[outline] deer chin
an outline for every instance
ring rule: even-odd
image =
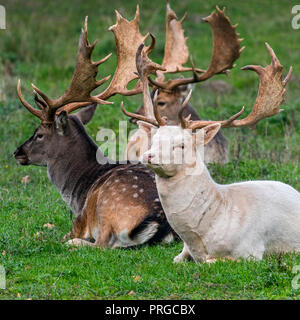
[[[19,164],[25,166],[25,165],[29,165],[30,164],[29,159],[25,156],[19,156],[14,158],[18,161]]]
[[[176,170],[173,168],[168,168],[162,165],[157,164],[147,163],[146,166],[152,170],[159,176],[163,178],[168,178],[172,177],[176,174]]]

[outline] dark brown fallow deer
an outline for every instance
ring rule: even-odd
[[[87,133],[84,126],[92,117],[97,104],[108,104],[107,99],[115,94],[130,95],[138,93],[142,90],[140,81],[132,91],[126,88],[128,83],[137,76],[133,73],[136,69],[135,55],[138,45],[146,39],[139,32],[138,24],[139,14],[138,9],[134,21],[127,21],[117,11],[117,23],[109,29],[115,33],[118,61],[114,76],[108,88],[102,93],[92,96],[91,92],[105,82],[109,77],[99,81],[96,78],[98,66],[107,60],[109,56],[96,62],[91,61],[91,55],[96,43],[90,44],[88,40],[87,29],[87,18],[79,40],[76,67],[70,85],[62,96],[57,99],[50,99],[47,95],[34,85],[34,99],[38,109],[31,106],[22,96],[20,81],[18,83],[18,95],[23,105],[34,115],[40,119],[41,123],[32,136],[14,152],[14,156],[21,165],[28,165],[32,164],[47,167],[49,178],[59,191],[62,197],[76,215],[71,235],[73,239],[68,242],[75,245],[84,244],[102,247],[127,247],[146,243],[150,244],[160,241],[171,241],[176,235],[170,227],[167,221],[158,196],[153,174],[141,164],[119,163],[111,164]],[[144,49],[147,54],[152,50],[153,46]],[[78,113],[70,113],[82,107]]]
[[[184,67],[182,66],[188,61],[189,53],[182,24],[186,17],[186,14],[180,21],[167,2],[166,17],[166,37],[164,53],[162,65],[166,70],[157,72],[158,76],[156,80],[149,79],[152,86],[153,86],[152,99],[157,88],[158,90],[157,98],[153,102],[154,106],[157,106],[158,111],[162,117],[167,117],[169,125],[174,125],[179,124],[178,113],[187,94],[189,84],[203,81],[208,79],[217,74],[225,74],[233,67],[234,61],[238,59],[243,49],[240,46],[241,40],[236,32],[236,27],[231,24],[229,19],[225,14],[225,9],[221,10],[219,8],[209,16],[203,19],[211,25],[214,43],[211,64],[206,72],[200,69]],[[225,164],[228,160],[228,148],[227,141],[220,130],[213,140],[205,146],[205,163],[218,163]],[[164,83],[163,82],[165,74],[170,73],[186,72],[188,71],[194,71],[194,77],[190,79],[178,78],[180,79],[171,79]],[[200,117],[193,107],[188,103],[184,111],[184,116],[191,115],[191,120],[200,120]],[[134,151],[138,153],[137,160],[146,148],[140,152],[136,145],[133,153],[129,151],[129,158],[134,160]],[[134,113],[149,116],[145,113],[144,104]],[[137,122],[133,116],[130,121],[134,123]]]

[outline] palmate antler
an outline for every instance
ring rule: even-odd
[[[240,44],[243,39],[239,39],[236,30],[237,25],[232,26],[229,19],[225,14],[225,8],[221,11],[217,6],[215,11],[209,16],[203,19],[211,25],[213,36],[213,50],[211,62],[209,67],[206,71],[195,68],[191,58],[192,68],[186,68],[181,65],[186,63],[189,55],[183,28],[182,23],[185,17],[178,22],[176,15],[167,2],[167,12],[166,35],[165,54],[162,65],[166,68],[166,73],[173,73],[187,71],[193,71],[193,77],[189,78],[171,79],[163,83],[164,73],[159,73],[159,78],[156,80],[149,79],[151,84],[156,87],[169,91],[181,85],[204,81],[216,74],[225,73],[232,68],[234,63],[239,57],[244,48],[240,48]]]
[[[265,118],[273,116],[281,112],[280,106],[282,105],[286,91],[285,87],[291,77],[292,71],[292,67],[290,67],[288,74],[282,82],[282,70],[283,68],[271,47],[266,42],[266,46],[271,56],[271,64],[264,68],[260,66],[251,65],[243,67],[242,70],[253,70],[259,75],[260,81],[258,94],[251,113],[246,118],[239,120],[236,119],[244,112],[244,107],[236,114],[226,120],[218,121],[209,121],[203,120],[195,121],[191,121],[190,117],[186,118],[183,117],[183,111],[187,104],[191,96],[192,91],[190,91],[181,108],[178,115],[182,128],[194,130],[199,129],[211,124],[220,123],[222,128],[250,126],[251,127],[255,126],[259,121]],[[130,113],[129,116],[139,120],[150,123],[158,127],[167,124],[160,121],[157,117],[158,112],[155,112],[156,120]]]
[[[182,67],[183,64],[187,63],[189,56],[189,52],[186,41],[187,39],[184,35],[184,30],[182,25],[185,19],[187,14],[185,14],[179,21],[176,14],[170,7],[169,1],[167,1],[166,16],[166,38],[165,42],[164,55],[162,63],[162,67],[166,68],[165,72],[157,71],[159,81],[163,81],[165,73],[176,73],[181,72],[192,71],[193,69],[189,67]],[[197,72],[204,72],[204,70],[196,69]]]
[[[134,89],[130,90],[127,89],[127,85],[133,80],[139,78],[136,74],[136,61],[135,59],[137,50],[140,44],[144,42],[149,35],[149,33],[144,36],[139,32],[139,6],[137,6],[135,18],[131,21],[129,21],[123,18],[118,11],[116,11],[117,23],[108,29],[114,33],[118,60],[117,67],[112,80],[108,88],[102,93],[97,96],[97,97],[105,100],[118,93],[125,96],[138,94],[142,92],[142,87],[140,81],[139,81]],[[147,49],[149,54],[153,49],[152,45]]]
[[[103,92],[95,96],[91,96],[91,92],[108,80],[110,75],[99,81],[96,79],[99,65],[105,62],[111,55],[111,54],[96,62],[91,61],[91,57],[96,41],[91,45],[88,40],[87,27],[87,16],[79,41],[76,65],[70,85],[62,96],[57,99],[51,99],[42,91],[34,85],[32,85],[34,90],[35,102],[40,110],[34,108],[26,101],[22,95],[20,81],[18,83],[18,95],[23,105],[33,114],[41,119],[43,123],[50,123],[54,121],[55,115],[58,111],[66,110],[69,113],[92,103],[103,104],[112,104],[106,100],[110,97],[118,93],[125,95],[134,95],[142,92],[142,87],[139,81],[135,88],[131,90],[126,89],[129,82],[138,77],[133,73],[136,71],[135,60],[135,54],[139,44],[146,39],[148,35],[142,36],[139,32],[139,8],[137,7],[136,15],[133,21],[125,20],[116,10],[117,22],[114,26],[109,28],[115,35],[116,48],[118,61],[116,70],[113,78],[107,89]],[[38,93],[43,100],[39,99]],[[151,47],[147,48],[150,52]]]
[[[271,47],[266,42],[266,46],[271,56],[271,64],[264,68],[260,66],[251,65],[243,67],[242,70],[252,70],[256,72],[260,79],[260,83],[257,97],[251,112],[246,118],[238,120],[237,118],[244,112],[244,107],[236,114],[227,120],[217,121],[208,121],[202,120],[196,121],[192,121],[183,118],[182,111],[185,106],[183,106],[179,115],[180,120],[182,127],[194,130],[201,128],[214,123],[220,123],[222,128],[235,127],[241,127],[245,126],[254,127],[261,119],[273,116],[283,111],[280,107],[283,102],[286,90],[285,87],[291,76],[292,72],[292,67],[290,67],[288,74],[282,82],[282,70],[283,68]]]

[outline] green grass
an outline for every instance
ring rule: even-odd
[[[300,255],[292,254],[265,257],[262,261],[221,262],[211,265],[199,265],[192,263],[174,265],[171,260],[181,251],[182,243],[139,248],[135,250],[104,250],[88,248],[70,249],[60,242],[65,233],[69,232],[72,224],[69,215],[69,210],[56,190],[48,180],[46,170],[38,167],[19,167],[12,157],[13,150],[30,136],[39,122],[21,106],[16,96],[16,78],[22,78],[24,95],[31,101],[30,83],[34,82],[52,97],[60,95],[67,86],[73,71],[79,34],[85,15],[89,15],[89,40],[99,39],[93,57],[99,59],[114,50],[114,38],[107,28],[115,22],[113,9],[118,9],[126,18],[134,17],[136,2],[115,0],[109,3],[103,0],[61,1],[6,0],[1,2],[6,8],[8,29],[0,32],[0,134],[1,138],[0,195],[0,264],[5,266],[7,274],[7,290],[0,290],[0,299],[147,299],[299,299],[300,290],[294,290],[291,285],[293,266],[300,264]],[[298,96],[300,81],[299,38],[300,31],[291,29],[291,9],[293,5],[290,1],[211,1],[188,0],[179,2],[173,0],[173,7],[180,17],[187,10],[190,14],[184,24],[191,54],[199,68],[205,68],[209,63],[211,48],[211,38],[209,25],[199,23],[201,17],[209,14],[216,4],[227,7],[227,12],[233,23],[239,23],[238,31],[245,40],[246,49],[228,77],[218,76],[211,80],[223,80],[233,86],[232,93],[219,96],[202,85],[197,85],[191,101],[203,118],[224,118],[238,111],[242,105],[246,105],[246,113],[250,110],[257,93],[257,77],[254,73],[241,71],[240,67],[249,64],[266,64],[270,61],[264,42],[268,42],[276,52],[286,72],[291,64],[294,68],[294,75],[289,85],[283,113],[260,123],[256,129],[223,130],[229,141],[231,162],[224,166],[209,166],[213,177],[220,183],[259,179],[277,180],[287,183],[300,190],[299,144],[300,100]],[[161,62],[164,42],[164,21],[165,9],[160,0],[139,1],[141,10],[141,30],[143,34],[150,30],[157,38],[157,46],[151,57],[154,61]],[[130,110],[135,110],[141,102],[141,97],[116,97],[110,99],[115,102],[114,106],[99,107],[93,120],[88,126],[88,133],[95,139],[99,125],[117,130],[119,119],[125,119],[118,106],[123,99]],[[99,78],[114,71],[115,57],[100,67]],[[23,185],[20,180],[26,175],[30,175],[30,183]],[[56,225],[53,229],[43,227],[47,222]]]

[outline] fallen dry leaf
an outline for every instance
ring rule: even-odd
[[[135,276],[134,278],[134,282],[138,282],[141,278],[140,276]]]
[[[37,238],[45,233],[41,231],[40,231],[38,232],[33,236],[36,238]]]
[[[26,184],[30,182],[30,176],[28,175],[26,176],[24,176],[21,181],[23,184]]]
[[[44,224],[43,227],[51,229],[55,227],[55,225],[54,224],[46,223],[48,224]]]

